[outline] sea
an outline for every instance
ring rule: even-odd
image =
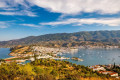
[[[69,53],[65,53],[60,56],[67,57],[71,57],[69,58],[75,57],[77,57],[84,60],[82,61],[77,61],[69,59],[67,61],[80,65],[89,66],[96,65],[100,65],[98,64],[103,65],[114,64],[115,62],[116,66],[118,64],[119,66],[120,62],[120,49],[79,49],[77,52],[76,50]]]
[[[10,53],[10,48],[0,48],[0,59],[3,59],[11,57],[12,56],[7,55]]]
[[[76,61],[69,59],[67,61],[77,64],[86,66],[99,65],[99,64],[103,65],[114,64],[115,62],[116,66],[118,64],[120,64],[120,49],[78,49],[76,52],[76,50],[69,53],[64,53],[61,55],[60,56],[66,57],[70,57],[70,58],[74,57],[78,57],[79,58],[84,60],[82,61]],[[8,48],[0,48],[0,59],[8,58],[12,56],[7,55],[10,53],[10,49]]]

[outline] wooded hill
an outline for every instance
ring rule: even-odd
[[[0,80],[118,80],[118,79],[110,77],[110,75],[104,75],[97,72],[93,72],[92,69],[90,69],[87,67],[80,65],[73,64],[67,61],[63,61],[48,59],[40,59],[38,60],[34,60],[36,61],[23,65],[19,65],[14,62],[9,64],[2,63],[0,67]]]
[[[73,33],[63,33],[49,34],[37,36],[31,36],[24,38],[15,40],[5,41],[1,41],[0,43],[0,47],[7,46],[7,47],[9,46],[24,45],[37,44],[43,42],[55,42],[53,41],[58,42],[56,41],[65,42],[83,42],[81,41],[86,42],[86,41],[93,42],[108,43],[115,44],[119,44],[120,42],[120,30],[116,30],[118,31],[85,31]]]

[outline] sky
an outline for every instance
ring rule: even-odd
[[[120,0],[0,0],[0,41],[5,41],[14,39],[18,39],[23,38],[29,36],[35,36],[47,34],[60,33],[70,33],[82,31],[90,31],[109,30],[120,30]]]

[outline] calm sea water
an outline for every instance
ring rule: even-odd
[[[78,49],[80,50],[69,53],[66,53],[61,56],[63,56],[72,58],[73,57],[78,57],[84,60],[85,61],[79,62],[81,61],[68,60],[66,61],[70,61],[70,62],[78,64],[87,66],[101,64],[105,65],[106,64],[113,64],[115,61],[116,64],[120,64],[120,49]],[[7,55],[10,53],[9,48],[0,48],[0,59],[8,58],[12,56]]]
[[[10,53],[9,48],[0,48],[0,59],[2,59],[12,57],[8,55]]]
[[[66,61],[70,61],[70,62],[82,65],[88,66],[102,64],[102,65],[109,64],[114,64],[115,61],[116,64],[120,64],[120,49],[79,49],[78,52],[66,53],[61,56],[70,57],[70,58],[73,57],[77,57],[82,59],[85,61],[79,62],[81,61],[68,60]]]

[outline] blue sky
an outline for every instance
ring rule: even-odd
[[[120,0],[11,0],[0,0],[0,41],[4,41],[9,40],[23,38],[29,36],[35,36],[52,33],[69,33],[81,31],[85,31],[112,30],[120,30]]]

